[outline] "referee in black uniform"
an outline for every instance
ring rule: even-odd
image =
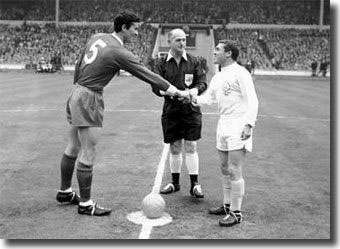
[[[172,177],[172,182],[168,183],[161,191],[161,194],[170,194],[180,190],[180,176],[182,164],[185,161],[190,177],[191,186],[190,194],[197,198],[203,198],[204,196],[201,186],[198,181],[199,169],[199,158],[197,152],[197,140],[201,139],[202,117],[200,107],[194,106],[187,100],[164,96],[163,92],[154,87],[152,89],[155,94],[164,98],[162,121],[163,134],[165,143],[170,143],[170,156],[169,160]],[[179,89],[189,91],[191,95],[201,95],[207,88],[207,81],[205,72],[202,68],[199,59],[185,51],[186,45],[186,33],[181,29],[174,29],[170,31],[168,36],[169,40],[170,50],[166,56],[158,61],[155,67],[154,71],[170,82]],[[185,156],[181,154],[184,146]]]

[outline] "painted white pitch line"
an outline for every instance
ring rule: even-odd
[[[19,112],[29,112],[50,111],[64,111],[64,109],[50,108],[45,108],[27,109],[23,109],[20,108],[16,109],[8,109],[0,110],[0,113],[4,113],[9,112],[9,113],[14,112],[12,113]],[[274,115],[262,115],[260,114],[257,116],[262,117],[274,118],[283,119],[289,119],[287,118],[296,119],[306,119],[313,120],[326,121],[330,121],[330,119],[315,118],[303,117],[294,116]],[[162,111],[160,110],[140,109],[106,109],[105,112],[144,112],[159,113]],[[219,113],[215,112],[203,112],[203,115],[219,115]]]
[[[8,79],[2,78],[1,80],[4,84],[9,83],[16,82],[14,83],[19,83],[26,82],[30,80],[34,80],[34,82],[38,83],[42,82],[46,82],[46,80],[50,81],[51,80],[60,80],[60,77],[57,75],[56,75],[53,77],[39,77],[38,75],[34,76],[33,74],[33,77],[28,77],[30,78],[25,77],[21,78],[13,78],[15,79],[7,78]],[[41,74],[40,76],[42,76]]]
[[[330,119],[315,118],[305,117],[292,116],[274,115],[261,115],[261,114],[257,116],[260,117],[270,118],[285,119],[289,119],[306,120],[310,120],[321,121],[330,122]],[[49,111],[66,111],[63,109],[51,108],[47,108],[27,109],[23,109],[17,108],[19,109],[8,109],[0,110],[0,113],[9,113],[26,112],[30,112]],[[155,113],[159,113],[162,111],[160,110],[140,109],[106,109],[105,112],[144,112]],[[219,115],[219,113],[215,112],[203,112],[203,115]]]
[[[51,108],[42,108],[28,109],[24,109],[18,108],[16,109],[5,109],[1,110],[0,108],[0,113],[5,113],[10,112],[8,113],[23,112],[30,112],[49,111],[65,111],[65,109]],[[140,109],[105,109],[105,112],[145,112],[158,113],[162,112],[160,110],[156,110]]]
[[[160,161],[157,168],[157,173],[155,179],[153,188],[151,192],[152,193],[158,194],[160,192],[160,188],[162,181],[162,179],[166,162],[166,161],[168,157],[170,146],[169,144],[164,144],[162,153]]]
[[[139,235],[139,239],[149,239],[152,231],[153,226],[161,226],[169,223],[172,221],[172,217],[168,214],[164,213],[162,217],[155,219],[150,219],[146,217],[142,211],[138,211],[127,215],[127,219],[137,224],[141,224],[142,226],[141,231]],[[151,193],[155,193],[158,194],[160,189],[166,161],[169,153],[170,145],[168,144],[164,144],[161,158],[159,163],[157,167],[157,172],[154,183]]]
[[[319,121],[330,122],[330,119],[320,118],[301,117],[293,116],[288,116],[272,115],[257,115],[260,117],[268,118],[285,119],[289,119],[306,120],[310,120]]]
[[[140,233],[138,239],[149,239],[151,234],[152,228],[153,227],[150,223],[146,222],[145,221],[142,225],[142,228]]]
[[[51,108],[46,108],[30,109],[23,109],[17,108],[19,109],[14,109],[0,110],[0,113],[9,113],[26,112],[32,112],[49,111],[62,111],[61,109]]]

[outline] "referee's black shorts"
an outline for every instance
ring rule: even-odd
[[[162,124],[164,143],[171,143],[183,139],[189,141],[196,141],[201,138],[202,120],[202,113],[194,111],[176,111],[169,113],[163,113],[162,118]]]

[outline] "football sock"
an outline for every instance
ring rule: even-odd
[[[77,162],[77,176],[79,187],[80,197],[80,201],[83,202],[90,200],[91,192],[92,177],[93,165],[86,165],[78,161]]]
[[[65,190],[71,187],[72,181],[73,171],[74,173],[75,162],[77,158],[78,157],[72,157],[65,154],[63,154],[60,165],[61,173],[61,184],[60,188],[61,190]]]
[[[230,209],[233,211],[238,210],[240,211],[241,209],[242,201],[244,193],[244,181],[242,177],[240,180],[235,181],[231,181],[231,205]]]
[[[179,184],[180,173],[172,173],[172,180],[173,184]]]
[[[198,183],[198,175],[195,175],[194,174],[190,175],[190,177],[191,187],[195,187],[193,186]]]
[[[173,182],[175,184],[179,184],[179,176],[181,171],[181,167],[183,162],[182,153],[181,153],[177,155],[173,155],[171,152],[169,158],[170,169],[172,174]]]
[[[231,183],[230,176],[228,175],[222,175],[222,182],[223,198],[223,204],[230,204],[231,202]]]
[[[188,171],[190,175],[198,175],[199,171],[199,160],[198,153],[196,152],[194,153],[186,153],[185,156],[185,161]]]

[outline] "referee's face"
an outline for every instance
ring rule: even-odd
[[[183,53],[186,47],[186,34],[182,31],[178,30],[178,31],[173,32],[170,38],[170,47],[173,52],[178,53]]]

